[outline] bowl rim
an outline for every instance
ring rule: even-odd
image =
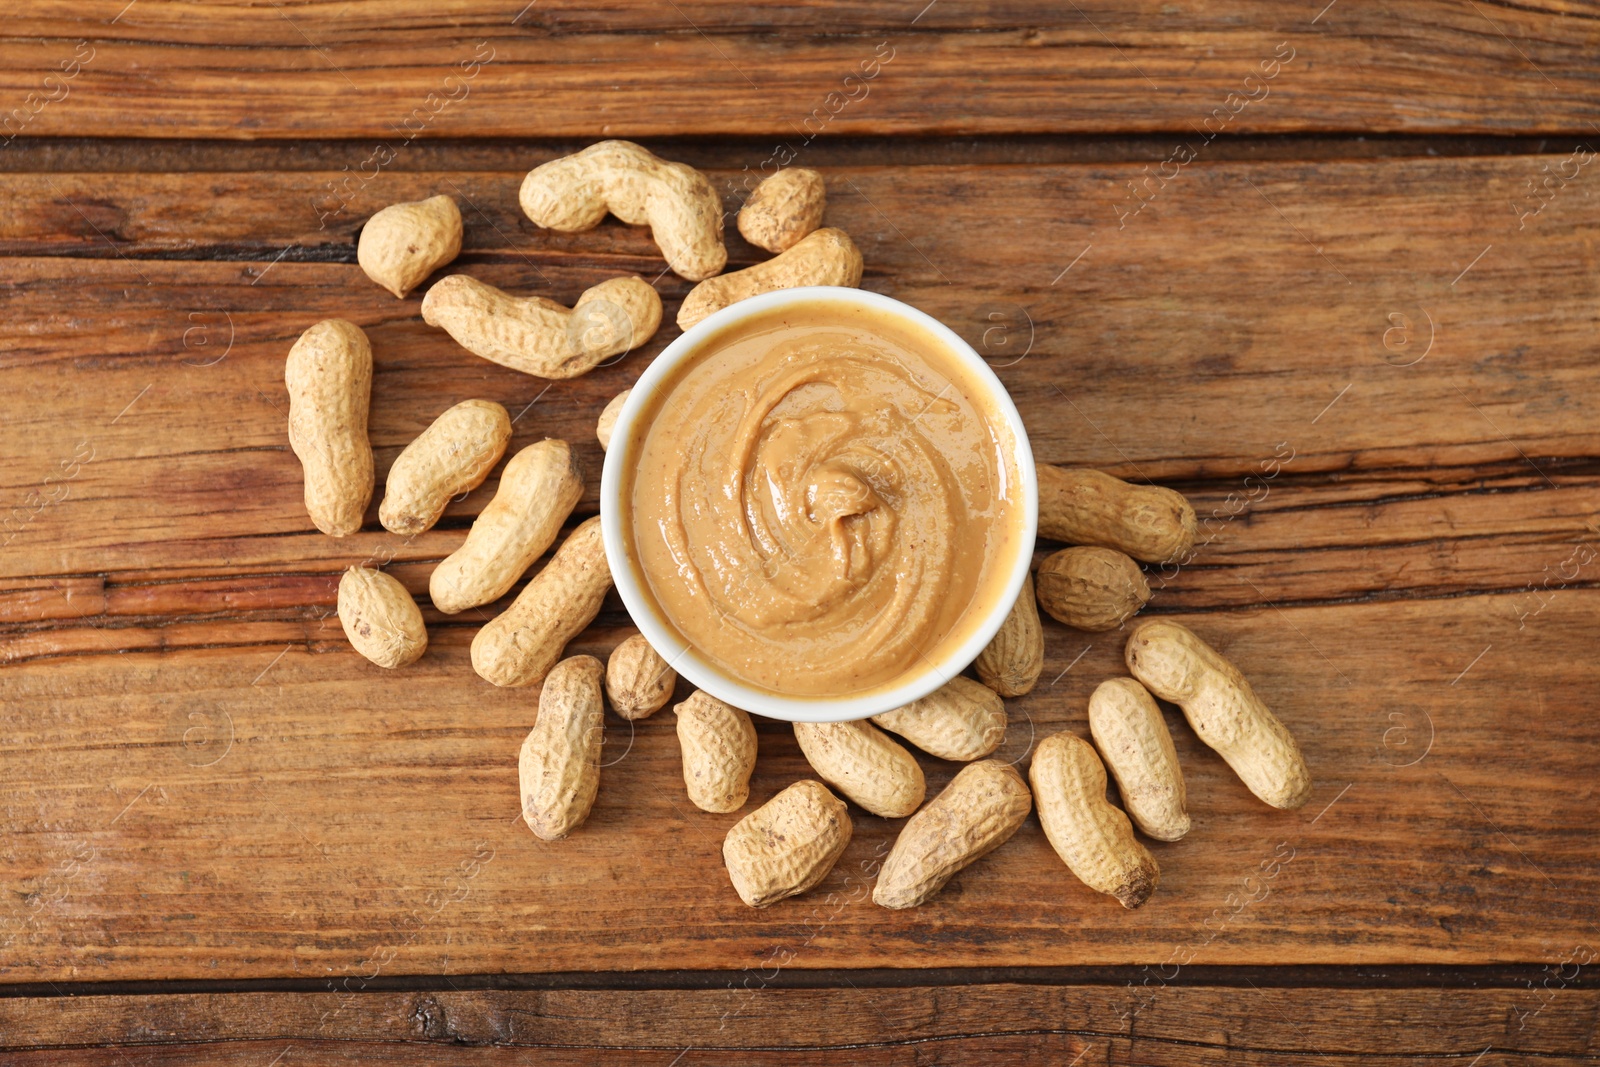
[[[942,687],[972,663],[994,637],[1009,614],[1031,569],[1038,517],[1038,489],[1036,468],[1026,430],[1011,397],[993,370],[965,340],[933,316],[899,300],[867,290],[830,286],[807,286],[774,291],[742,300],[709,316],[669,343],[641,374],[618,415],[603,464],[600,499],[603,542],[614,585],[635,625],[668,664],[694,685],[722,701],[753,714],[784,721],[821,723],[857,720],[899,708]],[[905,681],[843,697],[788,697],[749,685],[723,672],[689,645],[657,615],[658,608],[624,550],[621,492],[625,465],[635,453],[633,425],[647,402],[683,362],[697,353],[705,341],[730,326],[777,308],[812,302],[835,302],[896,316],[938,339],[988,393],[985,398],[1010,431],[1017,449],[1013,461],[1022,488],[1023,530],[1001,597],[961,644]]]

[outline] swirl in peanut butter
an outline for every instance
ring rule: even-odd
[[[629,497],[634,556],[665,619],[706,658],[740,680],[790,696],[842,696],[889,684],[938,660],[947,642],[960,641],[998,594],[1000,561],[1021,534],[1016,484],[1000,420],[980,410],[964,371],[934,339],[844,305],[818,305],[758,319],[718,337],[662,391],[640,439]]]

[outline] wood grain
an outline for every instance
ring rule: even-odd
[[[1598,1048],[1589,1022],[1600,1004],[1595,991],[1565,988],[1570,968],[1557,968],[1534,988],[1442,989],[1296,989],[1171,985],[1092,987],[986,984],[963,987],[858,988],[830,990],[449,991],[410,993],[265,993],[0,999],[0,1049],[17,1065],[53,1063],[66,1054],[84,1064],[265,1064],[278,1054],[291,1063],[522,1064],[534,1052],[542,1063],[679,1063],[804,1064],[1030,1064],[1079,1061],[1088,1064],[1425,1064],[1477,1058],[1480,1065],[1592,1063]]]
[[[358,975],[685,967],[746,968],[1136,963],[1271,964],[1286,958],[1315,963],[1536,961],[1596,939],[1593,903],[1600,891],[1592,832],[1594,720],[1584,711],[1600,593],[1563,590],[1520,632],[1499,597],[1237,611],[1181,617],[1237,662],[1301,740],[1319,784],[1308,808],[1284,815],[1261,806],[1185,728],[1175,730],[1196,827],[1183,843],[1154,846],[1164,879],[1150,905],[1128,914],[1071,881],[1034,823],[924,908],[889,915],[866,899],[875,860],[890,846],[896,824],[858,814],[856,840],[821,889],[789,906],[754,913],[736,900],[720,864],[720,837],[737,817],[695,812],[682,795],[670,714],[628,728],[613,719],[598,804],[582,832],[556,845],[541,844],[520,825],[514,752],[534,713],[531,693],[485,687],[470,674],[467,628],[437,628],[427,656],[402,676],[383,675],[328,633],[316,652],[290,639],[278,651],[174,650],[161,655],[79,656],[12,665],[1,677],[8,716],[0,782],[6,831],[0,856],[17,889],[8,897],[0,972],[6,981],[274,976],[343,980]],[[1043,687],[1015,703],[1003,758],[1022,759],[1034,738],[1065,727],[1083,731],[1086,695],[1102,678],[1122,672],[1117,635],[1090,638],[1050,625]],[[807,773],[788,728],[764,723],[752,804]],[[628,631],[597,625],[572,650],[603,655]],[[955,767],[924,759],[931,790],[942,787]]]
[[[1229,133],[1335,130],[1555,133],[1590,136],[1600,88],[1592,62],[1600,25],[1584,8],[1413,0],[1383,5],[1274,2],[1065,6],[1033,0],[971,6],[910,0],[866,6],[833,2],[756,8],[723,2],[570,4],[313,2],[271,7],[150,0],[57,1],[30,5],[0,36],[0,91],[7,134],[167,137],[293,138],[311,135],[370,138],[575,136],[764,135],[800,150],[817,138],[849,134],[1189,132],[1224,107]],[[1268,86],[1244,80],[1281,47],[1295,58]],[[1257,95],[1247,107],[1229,93]]]
[[[0,417],[11,430],[0,569],[0,868],[0,982],[305,978],[358,988],[364,976],[692,968],[754,974],[813,968],[1222,964],[1551,963],[1594,940],[1600,873],[1591,822],[1596,571],[1591,550],[1600,489],[1591,348],[1600,299],[1594,239],[1600,206],[1584,170],[1535,216],[1516,214],[1527,184],[1567,156],[1193,163],[1159,186],[1136,163],[828,167],[830,214],[867,252],[868,287],[922,305],[981,347],[1018,401],[1040,457],[1178,485],[1196,500],[1205,544],[1190,566],[1153,577],[1153,612],[1175,613],[1234,658],[1302,740],[1319,786],[1306,810],[1283,815],[1260,806],[1173,716],[1197,825],[1189,841],[1157,847],[1164,880],[1149,906],[1127,915],[1071,881],[1034,823],[925,908],[890,916],[865,898],[895,825],[862,815],[851,851],[818,893],[758,914],[736,902],[717,855],[728,818],[695,812],[681,794],[670,714],[630,728],[614,719],[599,804],[588,826],[559,846],[537,843],[517,818],[514,751],[532,720],[533,694],[490,689],[471,674],[466,645],[483,617],[428,618],[434,644],[414,670],[386,675],[351,653],[330,613],[338,570],[363,557],[386,563],[416,593],[493,490],[493,482],[453,505],[439,528],[407,544],[376,529],[339,543],[311,531],[284,436],[283,356],[301,328],[335,313],[364,324],[378,356],[372,429],[381,469],[449,403],[480,395],[520,412],[516,446],[553,434],[577,443],[595,488],[594,416],[674,334],[579,381],[549,385],[470,357],[359,273],[353,246],[362,219],[386,202],[446,190],[468,209],[463,268],[497,284],[569,300],[599,278],[633,270],[654,278],[672,310],[684,293],[642,231],[609,223],[585,236],[534,231],[514,206],[518,170],[384,171],[364,182],[341,172],[5,174],[0,185],[14,209],[0,222]],[[1121,668],[1118,636],[1090,637],[1050,624],[1042,688],[1014,703],[1004,758],[1022,760],[1037,736],[1083,726],[1087,693]],[[1082,1050],[1076,1028],[1010,1025],[895,1038],[897,1057],[927,1046],[988,1063]],[[1342,1037],[1164,1045],[1140,1032],[1106,1058],[1369,1056]],[[807,773],[787,727],[763,724],[754,803]],[[573,649],[603,655],[631,629],[614,601]],[[258,1032],[223,1028],[207,1055],[272,1059]],[[770,1055],[842,1061],[856,1054],[830,1044]],[[671,1059],[612,1030],[619,1057]],[[712,175],[733,207],[743,180],[735,168]],[[1474,1041],[1415,1049],[1416,1054],[1476,1056]],[[933,789],[955,768],[924,760]],[[321,1040],[290,1017],[276,1033]],[[1367,999],[1348,1018],[1385,1010]]]

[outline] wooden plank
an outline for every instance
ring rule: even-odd
[[[1157,988],[999,984],[822,990],[450,991],[407,993],[252,993],[0,999],[0,1047],[15,1064],[54,1063],[63,1053],[84,1064],[264,1064],[277,1054],[292,1063],[522,1064],[535,1051],[541,1063],[669,1063],[797,1064],[924,1063],[991,1065],[1081,1062],[1091,1064],[1348,1064],[1382,1062],[1421,1067],[1445,1059],[1484,1064],[1592,1064],[1597,1048],[1590,1023],[1600,1005],[1600,993],[1568,987],[1581,965],[1553,965],[1544,989],[1296,989],[1171,985]]]
[[[1508,199],[1550,158],[1197,165],[1118,230],[1113,209],[1135,166],[927,167],[832,170],[831,216],[868,250],[868,286],[924,306],[986,351],[1025,415],[1037,457],[1173,483],[1193,492],[1204,516],[1231,517],[1199,563],[1254,567],[1248,581],[1199,567],[1172,591],[1184,607],[1369,595],[1388,589],[1521,589],[1583,537],[1597,501],[1591,457],[1600,453],[1588,350],[1600,307],[1593,243],[1600,199],[1579,182],[1519,229]],[[343,314],[369,327],[379,360],[372,422],[381,475],[400,448],[449,402],[483,395],[521,413],[515,446],[552,434],[575,442],[590,473],[589,511],[601,456],[591,431],[598,412],[676,332],[670,316],[687,285],[662,275],[669,322],[646,348],[580,380],[549,385],[473,358],[365,279],[353,263],[353,231],[376,205],[444,188],[469,200],[467,269],[502,286],[572,299],[591,283],[620,269],[659,274],[659,258],[642,230],[609,224],[588,235],[548,235],[518,221],[515,173],[386,173],[354,189],[338,226],[320,230],[312,203],[334,175],[156,175],[133,184],[113,175],[5,176],[0,185],[19,206],[0,226],[0,251],[13,253],[0,286],[1,416],[19,430],[1,489],[11,510],[0,574],[29,580],[126,572],[137,582],[252,572],[282,573],[299,593],[324,588],[306,579],[366,557],[426,562],[452,551],[494,483],[452,506],[442,527],[407,545],[377,530],[340,542],[313,533],[300,502],[300,470],[286,447],[282,358],[297,332],[320,317]],[[221,205],[214,217],[189,209],[200,200]],[[1259,476],[1276,462],[1268,499]]]
[[[844,134],[1164,131],[1189,135],[1209,119],[1229,133],[1320,130],[1591,133],[1600,87],[1593,58],[1600,34],[1593,19],[1560,9],[1418,0],[1386,5],[1281,5],[1270,0],[1175,7],[1150,0],[1115,7],[1019,2],[970,6],[907,0],[865,6],[832,2],[771,9],[716,1],[664,6],[640,2],[524,8],[487,2],[304,4],[265,9],[244,5],[112,0],[75,4],[39,3],[9,22],[0,43],[0,115],[6,134],[162,137],[373,137],[398,143],[423,136],[763,135],[801,151],[816,138]]]
[[[1600,592],[1562,589],[1519,631],[1507,597],[1261,609],[1181,616],[1236,661],[1302,741],[1319,786],[1305,810],[1281,814],[1258,803],[1184,726],[1175,729],[1196,828],[1184,842],[1153,846],[1164,876],[1152,903],[1131,914],[1073,881],[1031,820],[1015,839],[923,908],[889,914],[867,900],[876,862],[888,849],[898,824],[856,813],[856,840],[816,894],[762,912],[745,909],[725,883],[719,839],[736,818],[694,812],[683,795],[671,715],[629,727],[613,719],[600,798],[588,825],[564,843],[540,844],[519,820],[514,750],[533,718],[533,693],[490,689],[471,675],[466,627],[436,628],[428,656],[402,674],[383,674],[334,637],[313,654],[302,641],[243,655],[224,649],[68,657],[12,665],[0,673],[6,744],[0,755],[0,861],[12,878],[0,918],[0,978],[7,982],[274,977],[342,981],[353,976],[655,968],[730,969],[1141,964],[1219,964],[1548,961],[1573,944],[1592,944],[1600,868],[1590,823],[1597,724],[1587,710]],[[1086,695],[1101,679],[1122,672],[1119,635],[1078,635],[1051,624],[1044,683],[1016,702],[1002,758],[1022,760],[1034,739],[1066,727],[1083,732]],[[758,802],[807,772],[787,726],[763,723],[752,799]],[[628,630],[601,624],[581,636],[571,651],[604,655]],[[955,767],[925,758],[930,789],[941,788]]]

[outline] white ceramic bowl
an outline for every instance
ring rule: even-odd
[[[991,640],[1009,612],[1030,569],[1037,524],[1038,491],[1035,467],[1025,428],[1005,388],[980,356],[952,330],[914,307],[877,293],[841,287],[805,287],[778,291],[743,300],[703,320],[667,346],[638,379],[618,417],[604,464],[600,497],[604,545],[615,585],[633,620],[657,652],[693,684],[729,704],[755,714],[787,721],[823,722],[855,720],[898,708],[935,690],[965,669]],[[967,369],[976,384],[987,391],[988,409],[1000,416],[1015,443],[1014,466],[1021,481],[1024,531],[1013,559],[1002,563],[1010,570],[1003,591],[967,639],[939,661],[897,683],[846,697],[785,697],[732,678],[686,642],[666,620],[624,549],[622,491],[626,467],[633,462],[639,436],[633,425],[650,398],[710,338],[727,327],[773,309],[810,302],[838,302],[899,319],[932,335]]]

